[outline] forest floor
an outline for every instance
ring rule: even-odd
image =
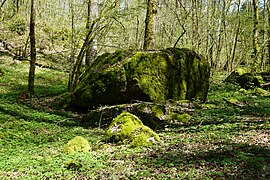
[[[77,113],[49,108],[50,104],[55,97],[66,91],[68,74],[58,71],[37,67],[36,76],[36,96],[31,100],[25,100],[22,92],[27,90],[28,62],[14,63],[11,58],[0,54],[0,67],[5,73],[0,76],[0,179],[253,179],[270,179],[270,95],[257,95],[252,91],[239,91],[239,87],[221,82],[226,77],[221,74],[212,77],[208,100],[209,108],[197,109],[192,117],[197,123],[186,126],[170,127],[157,132],[161,139],[160,143],[151,147],[135,148],[130,148],[126,145],[115,145],[104,142],[105,136],[105,130],[96,128],[89,128],[81,126],[76,121]],[[69,140],[78,135],[86,138],[91,144],[91,151],[86,153],[65,154],[62,149]],[[224,100],[234,100],[233,104]]]

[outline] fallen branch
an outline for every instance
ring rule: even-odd
[[[263,89],[266,88],[270,86],[270,82],[266,82],[268,83],[261,84],[261,86]]]
[[[223,100],[230,104],[234,106],[241,107],[245,106],[244,105],[238,104],[230,101],[224,98],[223,99]]]

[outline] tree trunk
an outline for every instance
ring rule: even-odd
[[[71,77],[73,68],[72,67],[75,61],[75,52],[76,48],[75,35],[75,30],[74,13],[74,7],[73,0],[72,0],[69,2],[69,6],[71,14],[71,26],[72,30],[71,39],[71,49],[70,60],[70,64],[72,65],[69,72],[69,75],[68,88],[70,90],[72,86]]]
[[[267,28],[268,37],[267,50],[268,56],[267,63],[268,67],[267,65],[268,69],[266,70],[270,71],[270,1],[268,1],[267,6],[268,15],[267,13],[268,17],[268,30]]]
[[[30,96],[30,97],[34,95],[34,87],[35,71],[36,55],[36,51],[35,30],[35,7],[34,0],[31,0],[31,6],[30,23],[30,35],[29,33],[30,39],[30,58],[31,58],[30,62],[30,66],[28,82],[28,89]]]
[[[253,45],[254,53],[253,55],[254,57],[252,69],[252,72],[256,72],[257,68],[258,68],[259,60],[259,51],[258,34],[258,25],[259,21],[258,8],[258,0],[253,0],[253,7],[254,13],[253,26],[254,24],[253,31]]]
[[[97,0],[88,0],[88,11],[87,18],[86,29],[89,30],[90,26],[90,21],[96,19],[98,16],[98,9]],[[97,39],[94,39],[89,46],[86,52],[86,56],[85,61],[86,66],[89,66],[95,59],[97,54],[97,50],[94,44],[96,40]]]
[[[155,21],[155,17],[157,13],[157,0],[148,0],[147,8],[147,12],[145,22],[145,30],[144,43],[143,48],[144,50],[148,50],[153,49],[154,45],[154,39]]]
[[[240,30],[241,22],[240,9],[241,1],[239,0],[237,6],[238,6],[237,11],[237,15],[238,21],[235,34],[234,38],[233,43],[232,53],[231,60],[230,64],[228,68],[229,71],[232,71],[234,67],[233,66],[235,57],[236,51],[238,40],[238,38]]]

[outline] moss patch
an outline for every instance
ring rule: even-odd
[[[115,143],[123,143],[125,142],[130,143],[131,147],[148,146],[160,141],[160,139],[158,135],[152,130],[148,127],[144,125],[143,124],[140,119],[132,114],[127,112],[123,112],[113,120],[111,124],[106,132],[107,137],[107,141]]]
[[[172,113],[167,116],[166,121],[168,123],[182,123],[187,124],[189,120],[191,117],[190,115],[185,113],[183,114],[176,113]]]
[[[90,145],[88,141],[88,140],[81,136],[77,136],[75,137],[69,141],[68,142],[64,147],[64,152],[67,153],[84,152],[89,152],[91,148],[90,149]]]

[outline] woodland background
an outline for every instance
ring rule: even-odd
[[[158,2],[154,32],[154,45],[153,49],[162,49],[168,47],[183,47],[192,49],[207,57],[212,66],[213,71],[225,70],[230,71],[241,65],[252,66],[256,58],[259,70],[265,70],[269,67],[270,59],[270,25],[270,12],[269,8],[270,4],[269,0],[231,0],[227,1],[223,0],[194,0],[190,1],[182,0],[158,0]],[[58,69],[69,70],[72,65],[82,46],[88,31],[91,23],[96,21],[90,36],[95,39],[92,44],[99,55],[105,52],[112,52],[118,49],[142,49],[144,40],[145,20],[147,6],[147,2],[142,0],[121,0],[117,1],[107,0],[49,0],[41,1],[37,0],[35,5],[36,11],[36,46],[38,54],[38,61],[46,56],[45,64],[56,65]],[[23,58],[28,58],[30,53],[29,46],[29,37],[30,1],[26,0],[1,0],[0,13],[0,41],[7,43],[7,47],[16,57]]]

